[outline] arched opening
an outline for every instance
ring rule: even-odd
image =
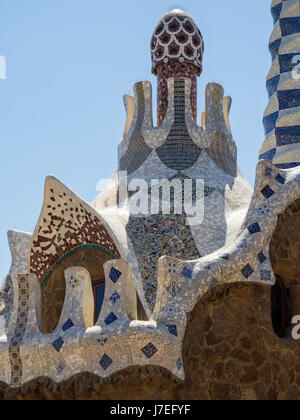
[[[88,270],[90,274],[94,296],[94,323],[97,320],[100,313],[103,301],[105,289],[105,278],[103,264],[107,261],[116,258],[112,253],[99,245],[89,244],[74,248],[57,261],[55,265],[47,274],[41,284],[42,302],[42,332],[46,334],[52,333],[55,329],[60,319],[65,297],[65,280],[64,273],[67,268],[79,266]]]
[[[96,323],[100,314],[104,298],[105,292],[105,278],[97,280],[92,280],[92,284],[94,299],[94,324]]]
[[[277,277],[275,285],[271,289],[271,309],[273,329],[279,337],[284,337],[286,334],[288,314],[287,291],[285,287],[283,282],[280,277]]]
[[[270,256],[273,270],[277,280],[275,285],[272,289],[271,295],[272,311],[272,318],[274,330],[280,337],[288,337],[291,325],[291,320],[294,315],[300,315],[300,267],[299,263],[300,253],[300,198],[287,207],[283,214],[278,216],[278,222],[270,243]]]

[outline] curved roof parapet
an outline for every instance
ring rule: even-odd
[[[56,178],[52,176],[48,176],[45,181],[44,200],[40,216],[33,235],[29,258],[29,266],[30,272],[36,274],[41,283],[46,275],[59,261],[63,257],[73,249],[83,246],[100,246],[111,255],[112,259],[124,256],[122,249],[113,231],[100,213],[76,195]]]
[[[9,274],[10,275],[27,272],[28,268],[28,258],[30,250],[30,247],[32,239],[32,234],[20,231],[14,230],[9,230],[7,233],[8,240],[12,258],[12,261],[10,269]]]

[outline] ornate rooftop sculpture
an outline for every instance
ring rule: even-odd
[[[187,320],[196,303],[217,286],[230,283],[257,284],[267,287],[274,285],[275,279],[269,252],[270,242],[280,216],[287,207],[300,197],[300,173],[298,169],[299,82],[292,78],[291,55],[300,53],[298,1],[294,0],[276,1],[271,4],[276,26],[271,38],[272,67],[267,84],[271,99],[264,120],[267,135],[257,167],[254,192],[238,167],[236,146],[229,123],[231,97],[224,97],[223,87],[215,83],[209,83],[206,89],[206,107],[201,116],[201,126],[197,124],[197,79],[202,73],[203,40],[200,30],[191,17],[181,10],[172,10],[159,21],[151,41],[152,72],[158,77],[157,87],[158,105],[157,126],[153,125],[151,84],[145,80],[134,85],[134,97],[126,95],[124,99],[127,116],[124,134],[120,143],[118,166],[108,185],[91,204],[86,203],[54,177],[46,178],[44,201],[40,217],[33,235],[11,232],[9,236],[13,260],[11,269],[2,291],[3,319],[0,343],[0,380],[16,388],[36,378],[44,376],[61,383],[79,372],[91,372],[103,378],[130,366],[156,365],[166,368],[182,381],[185,377],[182,347]],[[162,201],[157,185],[169,181],[169,212],[164,213],[153,199]],[[188,185],[192,197],[190,205],[203,207],[199,220],[189,213],[186,203]],[[145,186],[144,195],[138,194],[140,186]]]

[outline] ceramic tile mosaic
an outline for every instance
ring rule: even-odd
[[[126,228],[128,236],[128,247],[134,249],[138,266],[134,261],[133,269],[138,285],[139,296],[145,308],[146,313],[150,316],[154,306],[157,287],[156,283],[157,259],[165,253],[176,256],[183,255],[188,259],[193,259],[211,252],[223,246],[229,238],[233,237],[239,228],[242,221],[242,216],[246,214],[252,194],[251,188],[238,169],[236,163],[236,147],[230,133],[230,128],[226,123],[228,116],[223,109],[223,89],[218,85],[211,84],[207,91],[207,125],[210,130],[197,127],[192,114],[190,94],[192,85],[190,80],[185,78],[175,78],[169,77],[168,82],[169,107],[164,124],[169,124],[170,129],[166,132],[165,126],[160,129],[154,128],[148,128],[144,135],[148,144],[152,146],[155,150],[138,169],[128,177],[128,182],[136,178],[143,179],[150,183],[154,173],[159,178],[176,179],[203,179],[205,183],[205,219],[203,225],[191,227],[186,224],[184,215],[178,216],[133,217],[129,215],[129,221]],[[164,242],[168,236],[172,245],[166,252]],[[224,223],[225,218],[235,219],[234,224]],[[121,142],[120,149],[125,150],[121,143],[128,141],[127,136]],[[239,211],[239,219],[234,216],[234,211]],[[173,117],[169,119],[169,110],[173,112]],[[179,226],[184,228],[179,236]],[[214,116],[210,110],[211,106],[214,110]],[[219,143],[219,153],[215,145]],[[147,220],[153,219],[149,226]],[[143,241],[149,235],[149,241]],[[172,237],[177,238],[173,244]],[[181,131],[178,135],[177,131],[178,127]],[[156,232],[151,233],[154,227]],[[186,157],[184,162],[182,156]]]
[[[157,86],[158,94],[157,103],[157,117],[158,125],[161,126],[162,125],[168,109],[168,79],[172,77],[181,77],[190,78],[192,82],[192,87],[190,97],[191,106],[194,120],[197,121],[197,77],[196,79],[197,68],[193,64],[185,63],[184,64],[173,60],[165,64],[165,63],[160,64],[157,70],[158,79]]]
[[[47,177],[45,185],[45,191],[44,202],[40,218],[34,233],[30,253],[30,272],[36,274],[42,283],[46,282],[48,277],[63,256],[77,247],[92,244],[100,245],[110,253],[112,257],[118,257],[120,254],[114,240],[111,239],[111,234],[95,210],[81,200],[66,187],[53,177]]]
[[[8,234],[8,240],[12,257],[12,262],[9,273],[10,275],[20,273],[26,272],[28,268],[28,261],[32,239],[32,235],[28,233],[13,230],[9,230],[7,236]]]
[[[158,65],[162,63],[167,63],[171,60],[176,59],[177,62],[182,63],[186,62],[194,64],[197,69],[198,77],[202,71],[202,61],[204,45],[202,36],[198,26],[190,16],[182,10],[174,9],[166,14],[159,22],[155,30],[151,40],[151,56],[153,65],[152,70],[154,74],[158,74]]]
[[[124,155],[120,156],[120,171],[126,171],[129,175],[138,169],[141,165],[148,157],[151,153],[151,148],[146,144],[145,140],[141,131],[145,115],[145,99],[143,87],[143,83],[137,83],[135,86],[136,97],[137,103],[137,114],[134,120],[134,130],[130,136],[126,152]]]
[[[182,346],[186,325],[196,303],[211,289],[227,283],[258,284],[268,287],[273,285],[275,280],[269,253],[270,241],[279,219],[287,207],[300,197],[300,178],[298,154],[300,98],[296,82],[291,76],[291,60],[300,50],[299,9],[296,0],[272,0],[272,11],[275,27],[269,44],[273,62],[267,83],[270,99],[264,120],[267,138],[257,168],[254,192],[237,166],[237,150],[229,122],[231,98],[224,96],[224,89],[216,83],[208,83],[206,90],[206,104],[201,127],[197,125],[196,81],[202,70],[203,39],[197,25],[185,12],[174,10],[162,18],[155,30],[151,45],[153,71],[158,77],[158,127],[153,127],[152,104],[152,88],[149,82],[138,82],[134,88],[134,98],[127,95],[125,99],[127,118],[124,135],[119,146],[119,163],[108,186],[90,206],[52,176],[47,178],[42,212],[33,235],[12,231],[8,234],[12,255],[12,266],[0,293],[0,380],[14,387],[19,387],[35,378],[48,377],[59,384],[77,373],[88,372],[105,378],[130,366],[156,365],[166,368],[181,380],[185,379]],[[164,179],[184,185],[185,180],[203,180],[204,221],[195,226],[189,223],[186,216],[174,213],[174,193],[170,195],[172,204],[170,214],[136,215],[131,212],[128,198],[132,191],[126,191],[124,200],[120,199],[120,171],[127,171],[129,182],[138,178],[145,181],[148,199],[152,192],[151,179]],[[94,299],[90,272],[75,259],[75,267],[67,266],[68,258],[80,250],[92,249],[94,264],[100,263],[96,250],[102,249],[110,260],[104,259],[105,293],[99,317],[94,322]],[[42,334],[43,287],[60,268],[65,282],[64,299],[56,324],[49,334]],[[149,321],[137,320],[136,290]],[[194,186],[191,193],[196,197]]]
[[[271,36],[269,48],[272,56],[272,66],[267,78],[267,88],[270,100],[264,115],[264,123],[266,138],[260,152],[260,159],[266,159],[273,163],[279,168],[286,169],[298,166],[300,163],[300,150],[299,146],[300,140],[300,95],[299,72],[296,67],[300,60],[300,45],[298,41],[300,34],[300,13],[298,0],[277,0],[272,2],[272,13],[274,20],[274,29]]]
[[[0,315],[4,317],[5,323],[5,328],[7,328],[11,317],[13,308],[14,300],[14,290],[12,282],[12,279],[10,275],[8,275],[5,280],[3,284],[3,287],[0,293],[1,306],[1,310]]]

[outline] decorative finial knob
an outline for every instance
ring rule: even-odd
[[[175,62],[191,64],[195,66],[195,73],[200,76],[202,69],[202,60],[204,48],[204,42],[200,31],[194,20],[185,12],[179,9],[174,9],[161,18],[157,26],[152,37],[151,44],[152,70],[153,74],[157,75],[160,64],[165,64],[171,61]]]

